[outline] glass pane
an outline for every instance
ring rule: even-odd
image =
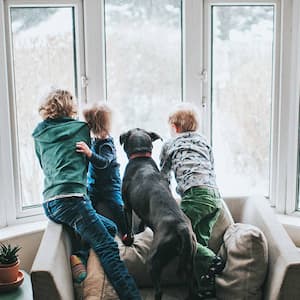
[[[275,12],[274,7],[270,6],[212,6],[212,129],[212,138],[215,155],[216,171],[218,182],[223,194],[260,194],[269,195],[269,179],[271,124],[272,89],[273,77],[273,69],[274,19]]]
[[[22,7],[12,7],[10,10],[13,63],[13,73],[15,92],[15,103],[17,131],[17,141],[19,160],[22,203],[23,207],[35,205],[42,201],[42,186],[43,176],[35,155],[31,134],[34,128],[41,120],[37,111],[40,99],[52,87],[61,87],[76,92],[75,79],[75,52],[73,7],[32,7],[28,8]]]
[[[134,127],[138,127],[154,131],[164,136],[169,132],[167,126],[167,112],[174,103],[181,101],[182,85],[182,53],[181,41],[182,37],[181,22],[181,0],[128,0],[124,1],[114,0],[105,0],[106,52],[107,84],[107,98],[115,109],[115,113],[113,133],[114,137],[118,138],[119,134]],[[157,158],[160,146],[159,142],[154,142],[154,158]],[[125,162],[127,158],[119,147],[118,152],[121,161]],[[117,140],[115,145],[119,146]]]

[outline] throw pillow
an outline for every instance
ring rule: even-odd
[[[120,256],[124,261],[130,273],[134,278],[139,286],[152,286],[151,280],[146,268],[146,259],[152,242],[153,234],[149,228],[146,228],[146,230],[140,233],[135,235],[134,244],[130,247],[125,246],[117,236],[116,239],[120,252]],[[79,294],[82,294],[82,298],[86,300],[116,300],[118,297],[114,289],[110,283],[94,251],[90,249],[90,253],[87,265],[87,277],[82,284],[82,293],[80,293],[80,288],[77,288],[77,300],[81,299]]]
[[[139,287],[147,287],[152,286],[152,283],[146,267],[146,261],[152,242],[153,237],[153,233],[150,228],[146,228],[143,232],[136,234],[134,238],[134,242],[132,246],[128,247],[123,244],[120,239],[117,238],[117,240],[120,252],[120,256],[124,262],[128,269],[130,274],[133,276],[136,282]]]
[[[224,300],[236,300],[249,299],[253,300],[262,299],[262,286],[264,282],[267,270],[268,258],[268,251],[266,238],[261,230],[253,225],[237,223],[230,226],[226,231],[224,237],[224,243],[219,251],[219,255],[226,259],[226,265],[223,271],[216,279],[216,284],[217,298]]]

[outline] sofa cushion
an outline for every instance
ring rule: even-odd
[[[136,282],[139,287],[151,286],[151,280],[149,275],[146,269],[146,261],[152,242],[153,237],[153,233],[150,228],[146,228],[144,231],[135,235],[134,242],[132,246],[128,247],[123,244],[120,239],[116,238],[118,243],[120,252],[120,256],[123,260],[128,268],[129,272],[134,278]]]
[[[140,288],[153,286],[151,279],[147,271],[146,260],[152,243],[153,235],[152,230],[146,227],[145,231],[135,235],[134,244],[130,247],[125,246],[117,236],[116,240],[118,243],[120,252],[120,256],[125,263],[130,273],[133,277]],[[76,288],[77,299],[81,299],[82,295],[84,299],[92,300],[97,299],[113,300],[116,294],[113,288],[107,279],[107,278],[98,259],[93,250],[92,249],[88,260],[87,271],[88,274],[82,285]],[[181,279],[175,275],[177,263],[175,262],[167,266],[162,275],[162,286],[183,284]]]
[[[90,253],[87,265],[87,276],[82,285],[82,293],[83,299],[88,300],[115,300],[119,299],[114,289],[110,283],[94,251],[90,249]],[[81,295],[78,294],[77,290],[77,299],[81,299]]]
[[[220,249],[220,248],[223,243],[223,238],[224,234],[228,227],[234,223],[234,221],[230,212],[226,204],[223,199],[221,199],[221,203],[222,207],[220,214],[212,230],[211,236],[208,243],[209,248],[213,250],[217,254]]]
[[[151,230],[148,227],[145,231],[135,235],[134,244],[130,247],[125,246],[117,236],[116,239],[120,252],[120,256],[125,263],[129,271],[132,275],[139,286],[149,286],[151,283],[150,277],[146,271],[146,259],[152,242],[153,234]],[[88,300],[111,300],[118,299],[116,292],[108,280],[100,263],[94,251],[91,249],[87,267],[87,277],[81,286],[76,288],[77,300],[82,298]]]
[[[262,298],[262,287],[266,276],[268,260],[268,251],[266,239],[262,231],[253,225],[237,223],[230,226],[226,231],[224,235],[224,243],[219,251],[219,255],[226,259],[226,266],[222,273],[216,278],[216,286],[218,298],[226,300],[233,299],[237,300],[242,299],[249,299],[253,300]]]

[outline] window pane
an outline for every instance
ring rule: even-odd
[[[34,128],[41,119],[37,112],[40,99],[50,88],[54,86],[68,89],[75,93],[75,67],[74,19],[72,7],[32,7],[28,8],[22,7],[10,7],[13,66],[13,70],[15,101],[17,145],[19,161],[20,183],[22,202],[22,207],[28,207],[42,202],[42,186],[43,176],[37,161],[34,150],[31,134]]]
[[[271,116],[273,67],[274,19],[274,6],[212,6],[212,13],[212,137],[215,154],[217,180],[224,194],[259,194],[269,195],[269,179],[271,124]]]
[[[167,112],[174,103],[181,101],[182,85],[182,64],[181,41],[182,36],[181,23],[181,0],[175,0],[128,0],[124,1],[112,0],[105,0],[106,52],[107,84],[107,98],[115,109],[113,135],[117,138],[121,132],[134,127],[139,127],[154,131],[164,136],[168,133],[167,122]],[[118,150],[120,160],[126,160],[123,150]],[[159,141],[154,144],[159,145]],[[153,155],[157,158],[157,153]]]

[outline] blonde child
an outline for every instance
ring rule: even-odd
[[[220,274],[224,267],[224,263],[222,259],[215,254],[212,250],[208,248],[208,241],[210,237],[212,228],[217,219],[221,209],[220,196],[216,183],[214,167],[214,162],[212,150],[203,135],[197,132],[198,126],[198,120],[196,111],[191,105],[185,104],[177,107],[174,112],[170,114],[168,121],[173,137],[173,138],[164,144],[160,156],[161,174],[170,182],[170,172],[174,172],[177,185],[176,190],[181,196],[181,207],[184,213],[190,218],[198,243],[196,256],[194,262],[194,278],[196,287],[195,294],[195,299],[203,299],[215,296],[215,275]]]
[[[124,210],[124,204],[121,195],[121,181],[119,168],[119,164],[117,161],[116,150],[113,138],[110,134],[112,118],[112,111],[108,105],[103,103],[96,103],[83,110],[83,115],[90,128],[92,135],[92,143],[90,147],[83,141],[77,143],[77,152],[84,153],[89,161],[88,178],[88,194],[93,205],[97,209],[99,203],[104,204],[110,211],[113,220],[117,225],[119,230],[123,236],[127,233],[127,228],[125,223]]]
[[[129,274],[127,268],[121,260],[119,254],[118,246],[114,239],[105,226],[105,219],[95,211],[86,195],[87,165],[86,156],[76,152],[76,142],[81,141],[90,146],[90,135],[88,125],[84,122],[73,119],[76,115],[76,109],[73,97],[69,91],[57,89],[51,92],[38,109],[43,121],[38,124],[33,133],[36,153],[45,177],[43,194],[44,198],[43,207],[48,218],[56,223],[63,224],[74,229],[94,250],[98,257],[111,283],[114,287],[120,299],[129,300],[141,300],[136,284],[133,279]]]

